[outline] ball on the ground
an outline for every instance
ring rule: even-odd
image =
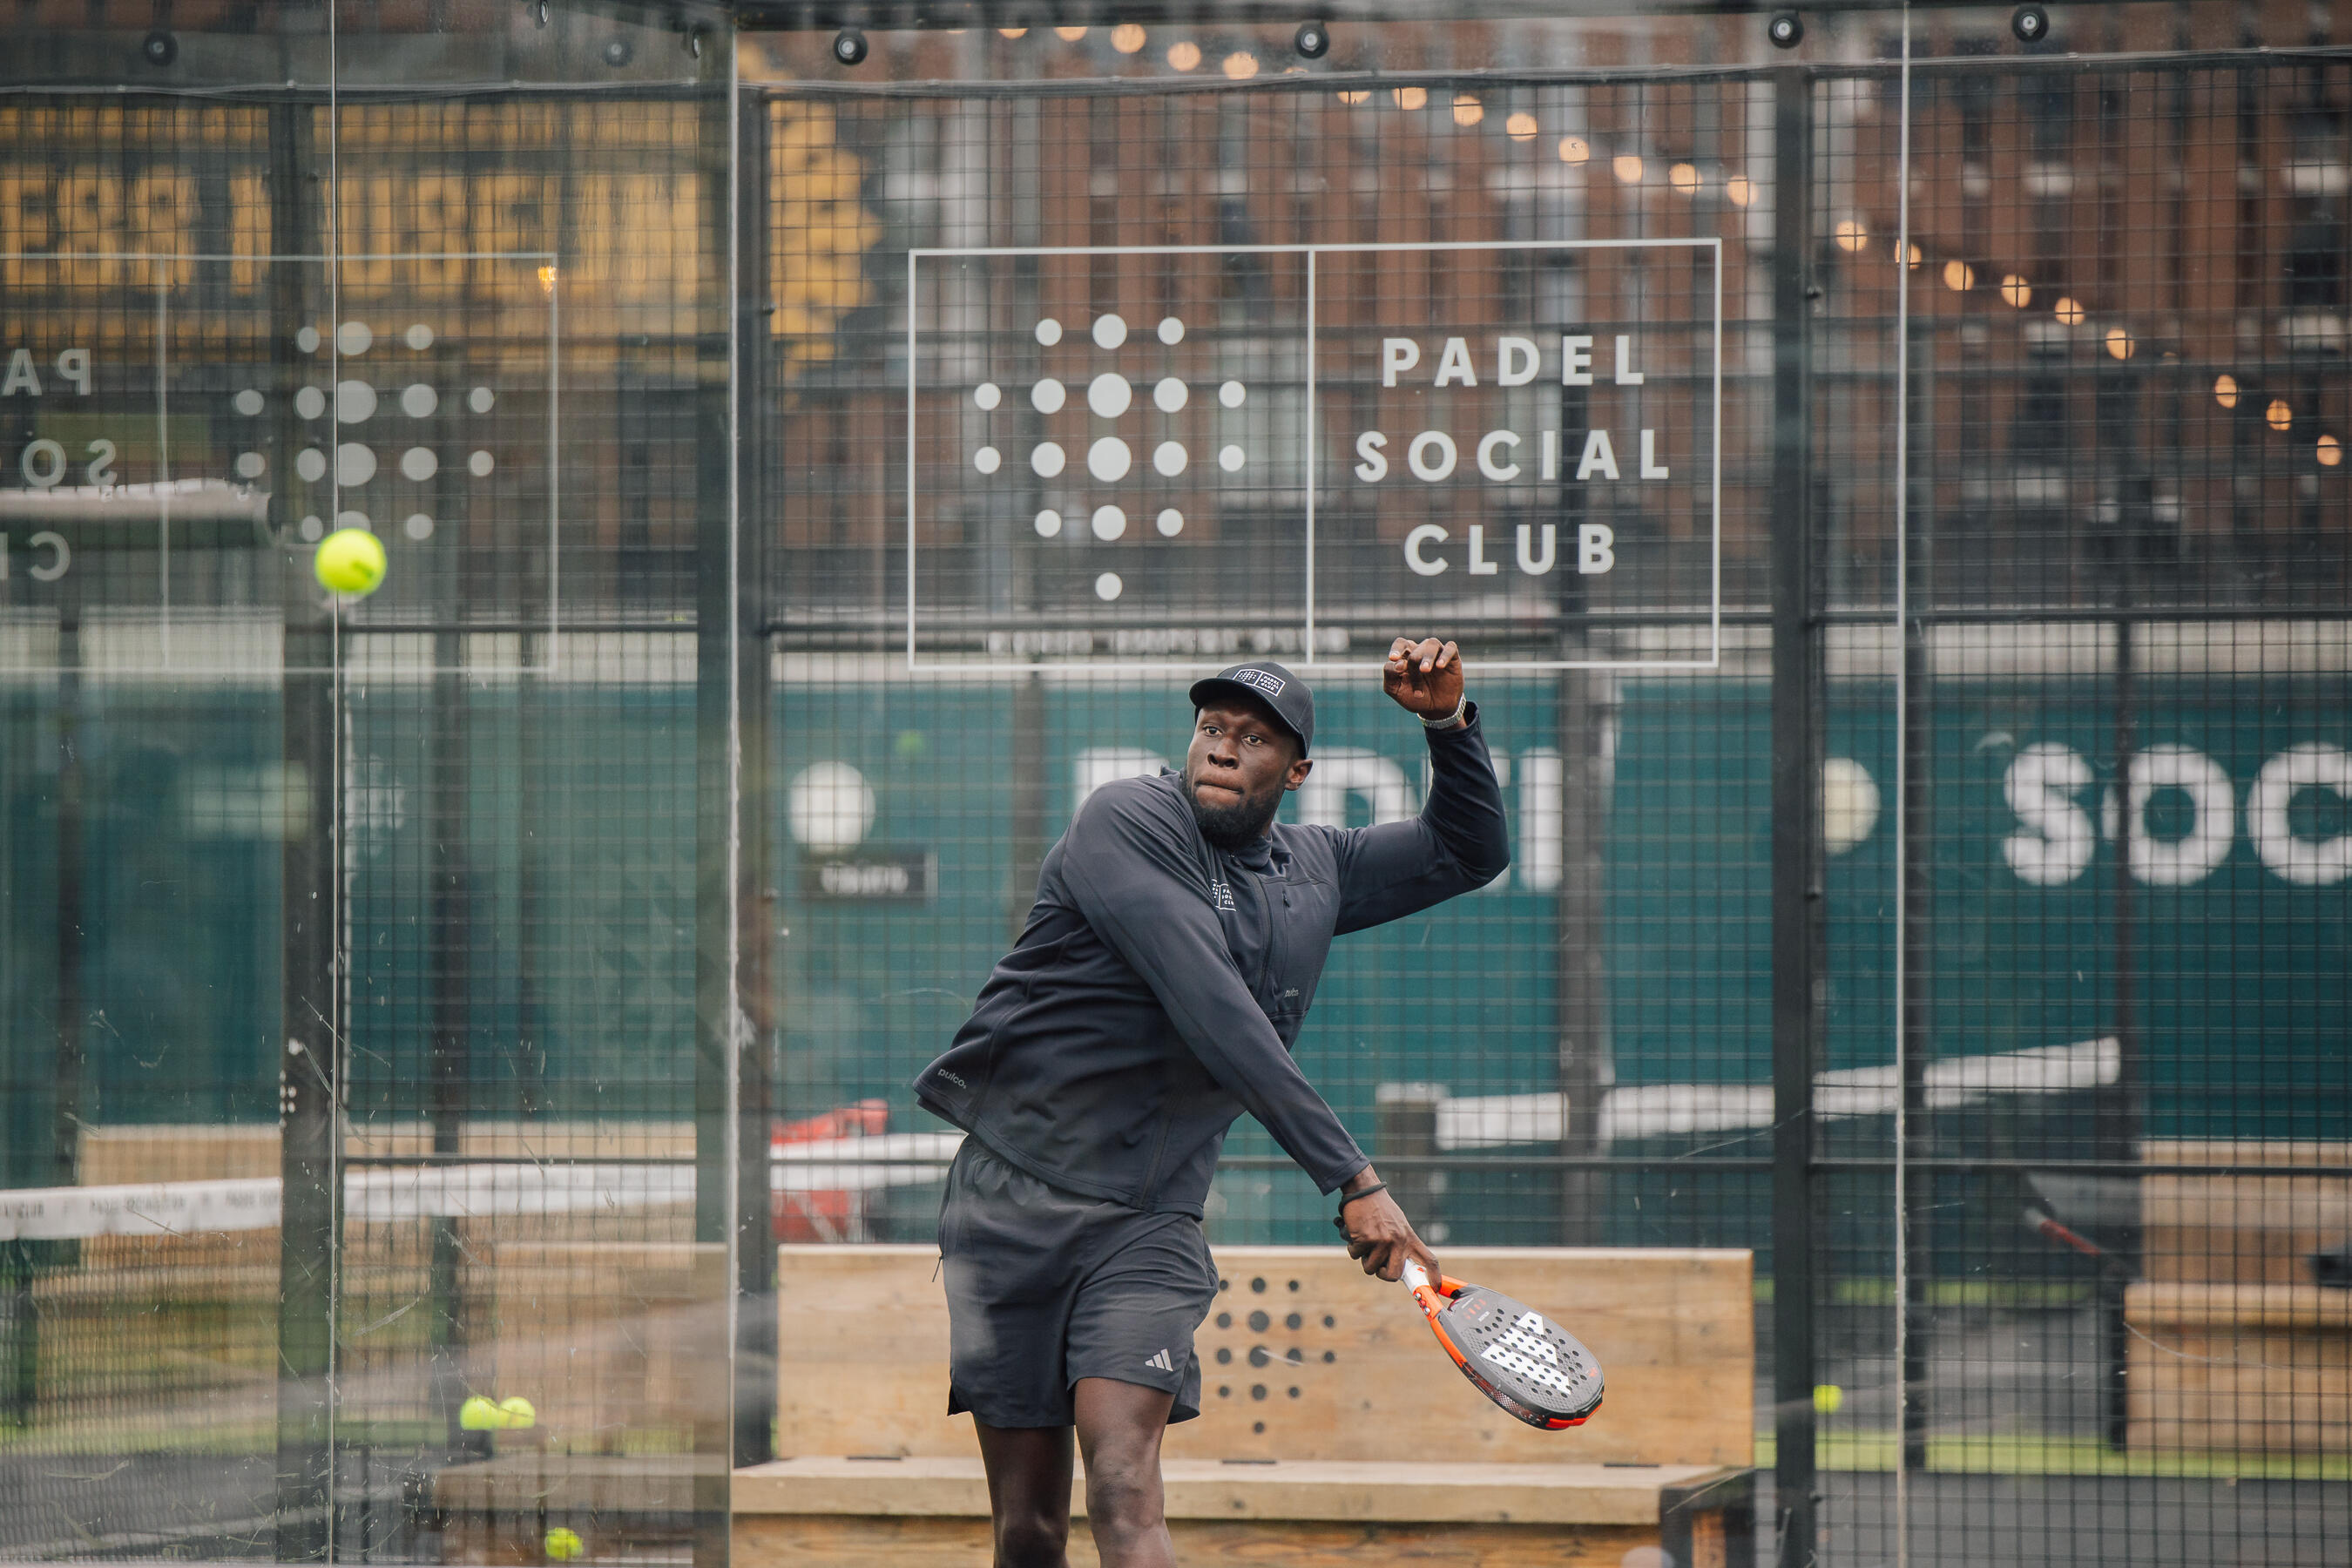
[[[460,1429],[470,1431],[495,1430],[504,1424],[498,1406],[489,1399],[480,1394],[465,1399],[459,1412]]]
[[[1813,1399],[1817,1412],[1824,1415],[1836,1414],[1842,1406],[1844,1395],[1841,1386],[1832,1384],[1816,1384]]]
[[[583,1550],[583,1541],[577,1532],[566,1527],[551,1527],[546,1533],[543,1543],[547,1557],[556,1561],[568,1561],[580,1555]]]
[[[313,568],[319,583],[331,592],[357,595],[370,594],[382,583],[387,569],[387,558],[382,542],[368,530],[354,527],[337,530],[319,544]]]
[[[498,1407],[504,1419],[504,1425],[509,1429],[530,1428],[535,1426],[535,1409],[528,1399],[520,1395],[510,1395],[500,1401]]]

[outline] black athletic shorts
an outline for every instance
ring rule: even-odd
[[[940,1242],[951,1325],[950,1415],[969,1411],[989,1426],[1064,1427],[1073,1424],[1072,1387],[1079,1378],[1102,1376],[1172,1393],[1171,1424],[1198,1415],[1202,1377],[1192,1340],[1216,1293],[1217,1275],[1199,1222],[1187,1215],[1145,1212],[1059,1190],[1009,1164],[967,1136],[950,1168],[941,1207]]]

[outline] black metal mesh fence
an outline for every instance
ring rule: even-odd
[[[2344,999],[2327,961],[2307,966],[2294,931],[2338,947],[2344,904],[2317,868],[2338,806],[2309,784],[2343,752],[2346,554],[2340,522],[2340,363],[2318,342],[2342,307],[2329,278],[2344,217],[2316,169],[2343,161],[2343,61],[2318,58],[2272,69],[2186,60],[2085,71],[2045,58],[2006,71],[1941,60],[1912,80],[1913,265],[1906,618],[1873,653],[1879,675],[1904,679],[1877,744],[1904,755],[1902,1011],[1906,1148],[1906,1280],[1850,1337],[1855,1363],[1913,1392],[1906,1410],[1853,1404],[1826,1425],[1832,1442],[1878,1443],[1909,1485],[1910,1537],[2022,1560],[2317,1561],[2342,1548],[2340,1450],[2321,1373],[2329,1182],[2257,1174],[2334,1163],[2345,1103],[2333,1047]],[[1855,1526],[1885,1539],[1885,1488],[1855,1490]],[[1883,234],[1889,213],[1857,180],[1851,221]],[[1895,586],[1885,571],[1856,595],[1884,606]]]
[[[2343,997],[2325,958],[2343,945],[2334,856],[2346,626],[2330,248],[2341,248],[2339,62],[1974,60],[1945,33],[1910,82],[1912,212],[1898,213],[1904,82],[1890,65],[1803,79],[1812,179],[1797,203],[1774,188],[1770,80],[1447,79],[1167,88],[782,89],[774,112],[856,151],[880,231],[870,345],[803,378],[778,447],[813,522],[774,555],[784,700],[779,777],[868,780],[880,860],[931,868],[936,904],[854,909],[804,880],[785,972],[818,1005],[785,1009],[785,1081],[847,1102],[927,1060],[1025,900],[1037,854],[1091,782],[1170,760],[1179,683],[1120,665],[1307,647],[1293,528],[1315,495],[1314,651],[1350,744],[1380,721],[1339,675],[1353,642],[1427,605],[1490,658],[1613,663],[1601,672],[1497,674],[1483,685],[1512,777],[1519,861],[1507,884],[1335,965],[1302,1055],[1439,1235],[1456,1240],[1754,1246],[1770,1260],[1772,833],[1767,650],[1774,267],[1801,265],[1811,300],[1805,458],[1824,925],[1813,1093],[1815,1368],[1825,1554],[1876,1562],[1907,1551],[1937,1561],[2193,1560],[2270,1549],[2321,1559],[2345,1533],[2321,1285]],[[1542,399],[1515,407],[1482,339],[1692,320],[1695,293],[1638,247],[1656,235],[1722,239],[1721,611],[1670,569],[1536,584],[1398,574],[1400,545],[1420,523],[1504,538],[1518,518],[1605,519],[1618,538],[1668,545],[1677,519],[1602,482],[1455,489],[1433,442],[1402,500],[1365,503],[1362,431],[1438,429],[1443,416],[1348,374],[1350,331],[1432,375],[1453,335],[1470,351],[1448,412],[1466,426],[1592,429],[1597,400],[1538,364]],[[1135,394],[1172,374],[1195,395],[1243,362],[1274,381],[1271,440],[1307,467],[1201,493],[1189,468],[1138,502],[1067,481],[1089,443],[1135,422],[1078,399],[1112,354],[1076,334],[1109,315],[1131,334],[1175,316],[1184,333],[1116,368]],[[1268,1146],[1238,1137],[1212,1230],[1233,1241],[1312,1239],[1321,1206]],[[1529,247],[1527,267],[1470,265],[1439,247],[1465,239]],[[1350,318],[1346,266],[1371,254],[1382,272],[1371,310]],[[928,1236],[921,1204],[867,1211],[876,1236]],[[1648,668],[1721,626],[1707,674]],[[2168,1263],[2144,1255],[2143,1204],[2174,1215]],[[1377,820],[1385,774],[1371,762],[1345,820]],[[1786,214],[1810,226],[1799,256],[1771,243]],[[1557,863],[1598,865],[1594,884],[1538,880]],[[1168,436],[1202,452],[1222,439],[1170,418]],[[1607,787],[1549,804],[1563,776]]]
[[[6,1238],[0,1250],[0,1542],[47,1555],[509,1556],[577,1529],[594,1555],[712,1553],[708,1481],[764,1441],[713,1427],[727,1370],[724,1180],[746,1183],[745,1312],[763,1311],[765,1240],[929,1241],[950,1136],[906,1096],[1027,910],[1040,861],[1087,790],[1181,756],[1191,675],[1238,658],[1281,658],[1318,688],[1319,770],[1297,819],[1360,826],[1419,809],[1422,743],[1367,672],[1396,632],[1458,637],[1504,776],[1515,865],[1494,887],[1336,950],[1298,1055],[1435,1243],[1754,1247],[1759,1282],[1759,1465],[1812,1426],[1822,1561],[2326,1563],[2347,1552],[2346,889],[2352,856],[2344,290],[2352,70],[2301,26],[2190,7],[2099,12],[2099,59],[2019,49],[1964,12],[1920,25],[1907,86],[1893,17],[1846,22],[1777,72],[1732,25],[1380,30],[1289,76],[1284,29],[881,39],[863,85],[795,37],[733,107],[677,29],[587,20],[492,33],[524,91],[394,31],[342,57],[362,90],[12,95],[0,188],[0,679]],[[1321,1242],[1326,1204],[1244,1123],[1210,1205],[1214,1241]],[[311,545],[340,525],[386,543],[384,589],[331,609],[310,578]],[[1815,1219],[1808,1246],[1775,1247],[1772,1183],[1794,1161]],[[1797,712],[1812,801],[1774,788]],[[1786,1288],[1812,1308],[1801,1354],[1775,1340]],[[734,681],[741,805],[721,789]],[[1775,676],[1773,612],[1805,656]]]

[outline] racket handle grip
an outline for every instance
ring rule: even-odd
[[[1432,1280],[1426,1270],[1416,1261],[1409,1259],[1403,1265],[1402,1279],[1410,1291],[1416,1293],[1431,1286]]]

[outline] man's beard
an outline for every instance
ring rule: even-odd
[[[1254,799],[1245,795],[1231,805],[1211,806],[1204,805],[1195,788],[1188,784],[1186,793],[1198,825],[1205,839],[1216,847],[1230,852],[1244,848],[1265,835],[1280,807],[1280,792],[1270,792],[1262,799]]]

